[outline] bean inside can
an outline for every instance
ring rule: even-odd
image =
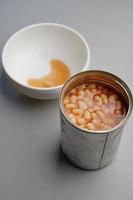
[[[108,130],[114,127],[120,123],[125,117],[127,112],[126,103],[121,95],[114,89],[110,87],[103,84],[101,84],[97,82],[90,82],[92,83],[87,83],[81,84],[70,91],[65,97],[63,103],[64,103],[64,107],[65,113],[71,122],[77,126],[82,129],[89,130],[99,131],[104,130]]]

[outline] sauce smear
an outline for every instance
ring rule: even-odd
[[[66,64],[61,61],[57,59],[54,59],[50,61],[51,67],[51,72],[49,74],[38,79],[28,79],[27,84],[33,87],[45,88],[52,87],[53,87],[63,84],[70,76],[70,71]]]

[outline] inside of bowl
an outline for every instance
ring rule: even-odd
[[[88,56],[88,50],[86,45],[84,41],[79,35],[72,31],[66,28],[60,26],[44,25],[35,26],[24,29],[13,36],[7,43],[4,50],[3,55],[3,63],[6,71],[13,79],[22,84],[27,85],[27,80],[30,78],[38,78],[42,77],[50,72],[50,61],[53,59],[58,59],[64,62],[68,66],[70,70],[72,75],[79,72],[83,70],[84,66],[87,64]]]

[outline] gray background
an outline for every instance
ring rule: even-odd
[[[8,82],[0,68],[0,163],[0,200],[71,200],[84,200],[88,199],[93,200],[110,200],[114,199],[129,200],[133,200],[133,137],[132,126],[133,114],[125,128],[117,156],[112,164],[102,170],[96,171],[84,171],[71,165],[59,149],[60,139],[59,113],[57,100],[49,101],[35,101],[23,96],[14,89]],[[114,73],[125,80],[132,90],[133,88],[133,2],[127,0],[123,1],[112,0],[108,1],[92,0],[36,0],[0,0],[0,54],[2,51],[3,45],[10,36],[19,29],[27,25],[40,22],[56,22],[68,25],[76,29],[85,36],[90,46],[91,54],[91,69],[103,69]]]

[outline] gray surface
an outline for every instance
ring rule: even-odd
[[[84,200],[88,199],[93,200],[110,200],[114,199],[129,200],[133,199],[133,129],[132,123],[133,115],[131,117],[124,131],[119,150],[116,158],[112,164],[102,170],[89,172],[78,169],[71,165],[63,155],[59,152],[60,133],[58,103],[56,100],[43,102],[32,100],[20,95],[7,81],[1,72],[0,97],[0,200],[69,200]],[[82,0],[46,0],[0,0],[0,49],[1,51],[5,42],[16,30],[27,25],[39,22],[56,22],[65,24],[74,27],[85,36],[90,45],[91,53],[91,69],[103,69],[115,73],[125,80],[132,89],[133,87],[133,21],[133,1],[114,0],[110,1]]]

